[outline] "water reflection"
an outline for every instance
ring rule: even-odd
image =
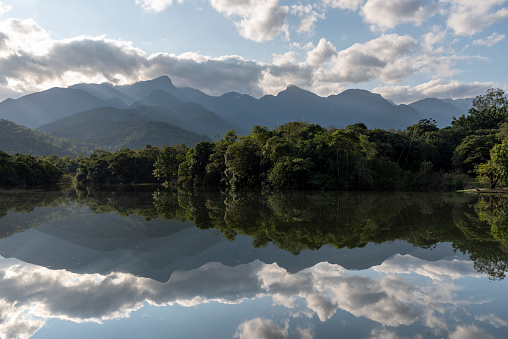
[[[324,262],[292,274],[275,264],[266,264],[256,260],[248,264],[231,267],[218,263],[210,263],[191,271],[175,271],[167,282],[163,283],[122,273],[113,273],[106,275],[73,273],[63,270],[52,270],[13,259],[5,259],[1,261],[0,271],[3,278],[0,283],[3,298],[1,304],[3,319],[0,329],[2,337],[30,336],[52,318],[64,319],[79,323],[90,321],[100,323],[110,319],[126,317],[146,304],[164,306],[177,304],[187,307],[193,307],[212,302],[224,304],[235,304],[247,299],[271,298],[274,305],[283,306],[290,318],[299,320],[299,326],[310,323],[309,319],[317,318],[322,322],[329,320],[340,310],[390,328],[394,331],[402,325],[409,326],[418,323],[436,335],[453,332],[459,326],[466,326],[474,315],[477,321],[489,322],[501,327],[506,327],[507,323],[495,314],[477,314],[473,312],[477,306],[492,302],[478,297],[464,296],[459,293],[463,288],[454,281],[471,277],[480,278],[470,261],[446,261],[428,262],[408,256],[396,256],[373,268],[377,274],[371,277],[356,274],[339,266]],[[240,326],[239,331],[244,333],[270,325],[258,320]],[[406,267],[409,262],[410,270],[419,275],[418,279],[408,279],[400,274],[400,267]],[[462,313],[474,313],[467,318]]]
[[[507,270],[507,205],[503,197],[445,194],[381,193],[237,192],[169,192],[146,187],[64,191],[22,190],[2,191],[0,195],[0,301],[0,338],[52,337],[55,326],[44,326],[57,320],[102,326],[112,319],[139,322],[139,311],[154,312],[154,307],[168,309],[179,307],[189,308],[195,318],[206,306],[216,311],[225,308],[236,308],[235,317],[216,318],[207,330],[211,337],[264,338],[320,338],[337,336],[371,338],[433,337],[464,338],[503,338],[508,331],[506,281],[502,281]],[[173,326],[175,337],[192,338],[193,322],[191,318]],[[83,338],[88,336],[80,326]]]

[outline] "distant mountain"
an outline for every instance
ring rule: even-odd
[[[152,92],[163,91],[182,101],[197,103],[212,112],[249,132],[255,124],[264,125],[271,128],[289,121],[302,120],[327,126],[344,127],[355,122],[363,122],[370,128],[389,128],[402,129],[419,121],[422,117],[416,110],[406,105],[396,105],[383,99],[380,95],[360,90],[349,90],[337,95],[333,95],[325,98],[292,85],[275,96],[267,95],[259,99],[247,95],[234,92],[228,93],[221,96],[210,96],[198,90],[191,88],[176,88],[168,77],[164,76],[152,80],[139,82],[128,86],[113,86],[108,84],[92,85],[77,85],[73,87],[87,91],[103,99],[117,97],[134,106],[145,105],[157,105],[173,109],[170,105],[161,103],[148,97]]]
[[[247,134],[247,131],[238,126],[233,124],[197,103],[182,101],[166,91],[158,89],[153,91],[147,96],[141,100],[133,103],[131,108],[146,107],[143,112],[137,113],[151,120],[170,122],[184,129],[197,133],[207,135],[211,137],[215,135],[224,135],[228,130],[233,129],[240,134]],[[162,111],[160,108],[166,108]]]
[[[453,117],[459,117],[462,115],[467,113],[472,104],[472,98],[464,99],[445,99],[427,98],[414,102],[409,105],[417,110],[423,118],[434,118],[437,122],[437,126],[441,128],[451,125]]]
[[[462,114],[459,108],[450,103],[434,98],[429,98],[420,100],[409,105],[419,111],[423,118],[432,118],[437,121],[437,126],[441,128],[450,125],[453,117],[455,116],[459,116]]]
[[[405,105],[395,105],[383,99],[380,95],[361,90],[348,90],[338,95],[333,95],[325,98],[295,86],[291,86],[277,95],[266,95],[259,99],[237,93],[228,93],[218,97],[202,95],[197,95],[191,99],[234,123],[240,125],[246,129],[250,129],[256,124],[264,125],[271,128],[289,121],[305,121],[326,126],[333,125],[337,127],[342,127],[359,122],[364,122],[369,127],[389,128],[402,129],[419,121],[421,117],[417,111]]]
[[[31,154],[35,156],[47,156],[55,154],[59,156],[76,156],[80,154],[86,155],[96,148],[95,145],[68,139],[57,138],[51,135],[22,126],[8,120],[0,119],[0,150],[10,154],[20,153],[27,154]]]
[[[443,99],[441,100],[447,103],[450,103],[459,108],[460,112],[461,112],[460,115],[465,114],[467,114],[469,110],[472,106],[472,101],[473,103],[474,98],[466,98],[462,99]]]
[[[184,143],[190,147],[201,141],[209,141],[208,137],[185,130],[173,124],[156,119],[151,119],[148,110],[169,112],[161,108],[151,108],[141,107],[134,109],[121,110],[112,108],[100,108],[75,114],[52,123],[41,126],[39,130],[47,132],[57,137],[68,138],[96,144],[101,148],[114,151],[127,147],[133,149],[142,148],[149,144],[155,146],[171,145]]]
[[[365,90],[351,89],[343,92],[337,95],[332,95],[327,98],[327,105],[325,119],[330,120],[332,124],[338,127],[342,127],[359,122],[365,123],[369,128],[394,129],[403,129],[419,121],[422,118],[418,111],[411,107],[406,105],[399,105],[395,106],[386,100],[380,94],[375,94]]]
[[[244,94],[233,92],[218,96],[211,96],[192,88],[177,88],[168,76],[162,76],[152,80],[138,82],[131,85],[117,86],[105,83],[99,84],[78,84],[66,89],[57,88],[29,95],[16,100],[10,99],[0,103],[0,118],[5,118],[30,127],[34,127],[53,122],[76,113],[103,107],[111,107],[123,110],[127,108],[142,109],[134,114],[143,121],[163,121],[198,134],[213,135],[223,135],[228,129],[235,129],[239,135],[247,134],[256,124],[272,128],[290,121],[305,121],[319,124],[326,127],[331,125],[340,128],[359,122],[365,123],[369,128],[396,129],[404,129],[424,118],[433,118],[437,120],[440,127],[448,125],[452,117],[466,114],[472,99],[453,100],[449,99],[440,100],[436,99],[422,100],[409,105],[398,105],[368,91],[355,89],[347,90],[337,95],[322,97],[292,85],[276,95],[266,95],[258,99]],[[128,115],[124,115],[125,121],[131,121]]]
[[[115,86],[107,83],[97,84],[79,84],[69,87],[72,88],[79,89],[87,92],[103,100],[107,100],[115,97],[120,99],[129,105],[135,102],[143,99],[155,90],[162,90],[188,102],[188,96],[181,90],[174,86],[170,78],[166,76],[162,76],[151,80],[137,82],[131,85]],[[188,93],[191,93],[192,89],[188,89]],[[197,90],[193,90],[203,94],[205,94]]]
[[[118,99],[110,98],[103,100],[98,98],[83,90],[67,88],[53,88],[48,90],[24,96],[18,99],[8,99],[0,103],[0,118],[12,121],[16,123],[32,128],[45,124],[81,111],[99,107],[110,106],[121,108],[125,108],[125,104]]]

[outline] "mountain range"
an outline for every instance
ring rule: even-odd
[[[472,102],[472,98],[458,100],[429,98],[406,105],[397,105],[378,95],[365,90],[351,89],[336,95],[322,97],[293,85],[276,95],[266,95],[258,99],[248,95],[232,92],[217,96],[211,96],[192,88],[177,88],[168,76],[162,76],[155,79],[124,86],[115,86],[107,83],[97,84],[79,84],[66,88],[55,88],[27,95],[17,99],[8,99],[0,103],[0,118],[58,137],[111,150],[127,147],[131,148],[142,147],[144,143],[156,146],[183,142],[191,146],[202,140],[208,140],[224,134],[232,128],[240,135],[246,135],[255,124],[272,128],[290,121],[302,121],[340,128],[359,122],[365,123],[368,128],[404,129],[424,118],[431,118],[437,121],[438,127],[448,126],[453,118],[466,114]],[[6,148],[0,141],[0,149]],[[11,147],[10,152],[17,151]]]

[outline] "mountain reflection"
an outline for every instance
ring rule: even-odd
[[[112,251],[119,248],[128,248],[134,252],[153,251],[154,241],[170,236],[190,226],[186,219],[200,229],[212,229],[232,241],[239,235],[251,237],[253,247],[261,248],[271,244],[290,253],[297,255],[306,250],[316,250],[328,245],[338,248],[362,248],[369,243],[379,244],[400,240],[420,248],[431,248],[441,242],[450,242],[457,251],[470,256],[478,272],[485,273],[492,279],[503,279],[508,268],[508,199],[504,197],[433,193],[365,192],[236,192],[207,191],[201,192],[155,190],[151,186],[123,187],[104,189],[85,189],[57,192],[53,191],[25,190],[1,191],[0,200],[0,236],[5,237],[35,228],[81,246],[103,251]],[[130,218],[104,221],[77,215],[83,211],[72,206],[87,207],[95,215],[116,215]],[[132,218],[134,216],[142,217],[146,222]],[[154,239],[143,243],[138,239]],[[50,223],[52,227],[39,228]],[[194,251],[191,245],[186,251]]]

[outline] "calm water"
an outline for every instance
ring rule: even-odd
[[[0,190],[0,338],[9,338],[160,338],[508,338],[508,286],[505,275],[508,270],[508,201],[503,197],[433,193],[404,193],[284,192],[280,193],[168,192],[148,187],[69,191]]]

